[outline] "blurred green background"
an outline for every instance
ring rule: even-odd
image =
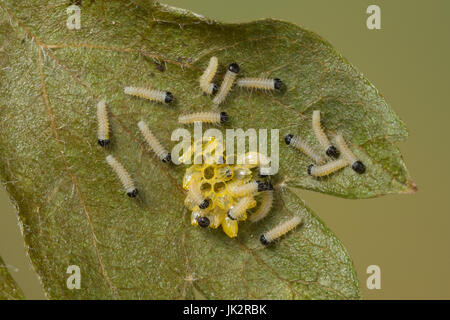
[[[317,33],[329,41],[377,87],[400,117],[405,121],[410,131],[410,139],[399,145],[411,174],[420,189],[415,195],[397,195],[368,200],[346,200],[304,191],[300,193],[308,204],[337,235],[344,243],[354,262],[365,299],[450,299],[450,196],[448,192],[450,173],[447,161],[450,157],[448,126],[450,115],[449,95],[450,71],[450,0],[419,1],[415,0],[377,1],[353,0],[248,0],[244,1],[230,0],[164,0],[160,2],[188,9],[211,18],[227,22],[241,22],[268,17],[290,21]],[[0,254],[8,264],[12,274],[29,299],[44,298],[39,282],[28,262],[15,212],[4,190],[0,190]],[[371,3],[381,6],[382,30],[368,30],[366,26],[366,9]],[[378,265],[381,269],[381,290],[368,290],[366,286],[366,268],[370,265]]]

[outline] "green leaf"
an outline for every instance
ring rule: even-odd
[[[24,299],[24,296],[21,290],[15,281],[11,276],[6,265],[4,263],[0,256],[0,300],[15,300]]]
[[[288,188],[294,186],[350,198],[364,198],[390,193],[412,192],[414,187],[395,143],[407,136],[405,127],[372,85],[319,36],[286,22],[266,20],[243,24],[221,24],[185,11],[143,1],[83,1],[82,29],[70,31],[66,28],[66,1],[24,1],[0,0],[0,108],[1,112],[0,173],[19,209],[19,214],[30,256],[50,298],[277,298],[281,299],[360,298],[359,288],[350,258],[341,243]],[[310,126],[312,110],[320,108],[325,126],[330,134],[341,132],[368,167],[367,174],[357,176],[349,167],[325,179],[317,180],[307,176],[306,168],[310,161],[296,150],[280,145],[280,171],[276,177],[283,187],[277,194],[276,206],[268,218],[257,225],[243,223],[237,239],[229,239],[219,230],[201,230],[190,225],[189,214],[183,205],[184,195],[181,185],[185,167],[162,164],[146,150],[136,124],[141,119],[147,122],[166,146],[173,146],[170,137],[180,113],[212,109],[211,98],[202,95],[198,87],[198,79],[212,54],[219,58],[221,78],[227,65],[235,60],[240,64],[243,76],[277,76],[287,84],[281,95],[233,90],[223,107],[231,116],[230,128],[280,128],[280,134],[297,133],[315,145]],[[263,249],[257,242],[258,234],[295,214],[305,217],[304,224],[272,247]],[[123,88],[129,85],[166,88],[175,94],[177,102],[172,108],[123,95]],[[141,192],[138,200],[128,199],[105,161],[107,153],[113,153],[134,176]],[[111,111],[112,147],[106,151],[96,145],[96,103],[105,98]],[[81,270],[81,290],[66,289],[68,265],[78,265]]]

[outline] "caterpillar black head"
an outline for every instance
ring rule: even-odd
[[[238,73],[240,69],[238,64],[236,63],[231,63],[228,68],[229,71],[237,74]]]
[[[164,101],[166,103],[171,103],[174,99],[174,97],[172,93],[170,92],[166,92],[165,98]]]
[[[286,135],[284,139],[286,144],[288,145],[290,144],[293,137],[293,135],[291,134],[287,134],[289,135]]]
[[[217,84],[215,83],[213,83],[212,92],[213,96],[214,95],[217,93],[219,88]]]
[[[366,170],[366,168],[364,164],[360,161],[355,161],[352,165],[352,169],[359,174],[363,174]]]
[[[312,164],[310,164],[307,169],[307,173],[310,175],[311,175],[311,171],[314,165]]]
[[[127,192],[127,195],[132,198],[135,198],[138,194],[138,190],[136,189],[131,190],[133,191]]]
[[[209,226],[210,224],[210,220],[206,217],[199,217],[196,219],[199,226],[205,228]]]
[[[229,115],[225,112],[220,112],[220,123],[224,123],[228,121],[229,121]]]
[[[103,147],[107,146],[110,142],[110,140],[108,139],[98,139],[98,144]]]
[[[162,162],[167,163],[171,161],[171,155],[169,152],[162,160]]]
[[[200,209],[205,209],[209,206],[209,202],[206,198],[199,206]]]
[[[340,153],[339,153],[338,149],[334,146],[333,147],[332,145],[327,148],[326,153],[329,157],[336,158],[338,157]]]
[[[279,78],[275,78],[274,80],[273,78],[274,84],[274,89],[279,90],[283,87],[283,83]]]
[[[266,246],[270,244],[270,241],[268,241],[264,234],[262,236],[261,234],[260,241],[264,246]]]

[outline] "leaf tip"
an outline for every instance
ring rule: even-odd
[[[413,194],[417,192],[418,190],[418,188],[414,181],[410,180],[408,180],[407,188],[401,193],[406,194]]]

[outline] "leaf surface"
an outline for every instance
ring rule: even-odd
[[[360,291],[351,260],[341,243],[289,188],[298,187],[349,198],[366,198],[391,193],[412,192],[414,187],[395,142],[407,138],[405,126],[374,87],[324,40],[313,33],[286,22],[265,20],[242,24],[221,24],[182,10],[144,1],[83,1],[82,29],[70,31],[66,29],[67,1],[22,1],[0,0],[0,107],[1,113],[0,172],[10,194],[17,203],[29,254],[50,298],[153,298],[180,299],[201,296],[211,299],[271,298],[286,299],[360,298]],[[170,138],[179,114],[212,109],[211,97],[202,96],[197,81],[213,54],[219,58],[219,80],[229,63],[236,61],[241,67],[240,76],[280,77],[287,86],[283,92],[274,94],[233,90],[222,107],[231,115],[231,124],[221,128],[255,128],[280,129],[280,170],[274,181],[286,186],[277,190],[277,201],[269,217],[257,225],[243,224],[237,239],[229,239],[219,230],[201,230],[190,225],[189,214],[183,205],[184,194],[180,184],[186,167],[162,164],[145,147],[136,124],[143,119],[167,147],[175,145]],[[357,175],[349,168],[321,180],[309,177],[305,171],[310,162],[304,155],[284,145],[283,136],[288,133],[301,135],[317,148],[310,125],[312,110],[322,110],[323,124],[330,136],[341,132],[368,168],[366,175]],[[294,215],[304,216],[304,224],[272,247],[263,249],[257,240],[260,233]],[[137,182],[140,193],[138,200],[128,199],[104,160],[110,152],[121,161]],[[177,98],[174,106],[159,105],[124,95],[123,88],[130,85],[170,90]],[[96,103],[105,98],[110,111],[112,131],[112,146],[106,151],[96,144]],[[69,291],[66,286],[68,265],[79,265],[82,273],[82,289]]]

